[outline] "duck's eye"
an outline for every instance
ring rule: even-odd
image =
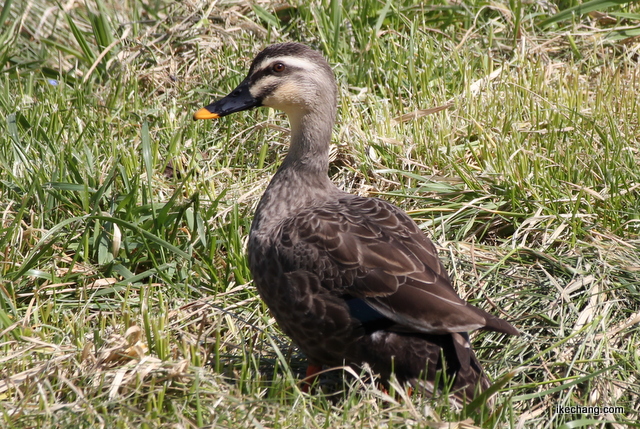
[[[286,67],[285,66],[283,63],[277,63],[272,66],[272,70],[277,73],[280,73],[284,71]]]

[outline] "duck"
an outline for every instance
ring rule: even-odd
[[[288,151],[257,205],[248,240],[248,262],[255,286],[282,331],[292,339],[309,361],[306,380],[311,380],[325,367],[351,366],[359,369],[366,363],[384,384],[393,378],[409,389],[418,389],[431,397],[443,389],[441,380],[447,380],[450,400],[457,404],[468,403],[491,384],[470,343],[469,331],[486,330],[518,336],[520,332],[510,323],[468,303],[458,295],[433,243],[406,212],[384,199],[354,195],[338,188],[329,178],[329,150],[337,109],[338,88],[332,69],[322,54],[304,44],[289,42],[266,47],[253,59],[246,78],[227,96],[196,111],[193,120],[216,119],[238,112],[260,107],[268,107],[285,112],[290,122],[290,143]]]

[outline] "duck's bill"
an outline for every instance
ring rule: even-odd
[[[260,106],[260,101],[251,95],[249,88],[249,82],[247,78],[241,83],[227,96],[205,107],[198,110],[193,116],[194,120],[205,119],[215,119],[237,112]]]

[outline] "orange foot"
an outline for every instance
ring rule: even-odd
[[[322,370],[322,366],[317,365],[309,364],[306,371],[306,375],[302,382],[303,384],[301,390],[305,393],[309,393],[310,388],[315,382],[319,376],[319,374]]]
[[[407,386],[406,391],[409,397],[413,396],[414,389],[410,386]],[[380,390],[384,393],[388,395],[389,395],[389,392],[387,388],[380,384],[379,387]],[[398,396],[397,394],[396,397]]]

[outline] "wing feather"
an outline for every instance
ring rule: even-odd
[[[282,225],[282,234],[286,235],[291,244],[290,262],[294,268],[319,272],[323,286],[336,292],[363,299],[368,305],[396,323],[420,332],[439,334],[468,331],[481,328],[516,334],[517,330],[507,322],[468,304],[455,293],[448,275],[438,256],[434,245],[407,214],[391,204],[382,200],[349,195],[318,208],[311,208],[302,212]]]

